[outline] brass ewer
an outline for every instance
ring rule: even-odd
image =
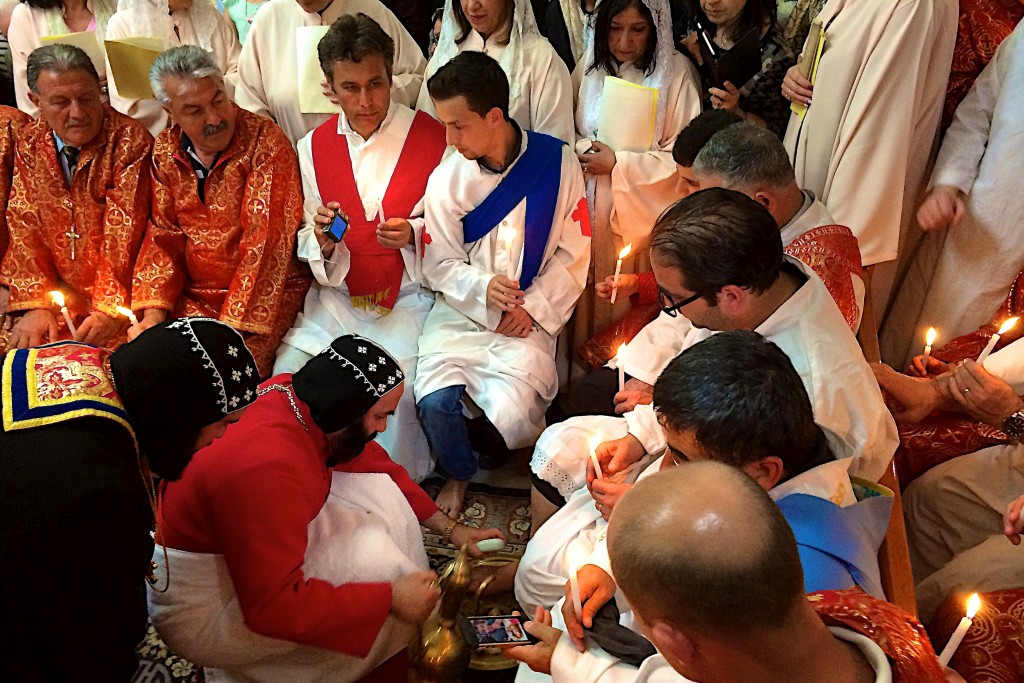
[[[471,652],[459,626],[460,610],[471,581],[471,564],[468,551],[468,544],[464,544],[457,557],[441,579],[440,585],[441,589],[440,606],[419,628],[409,648],[410,665],[408,679],[410,683],[457,683],[470,662]]]

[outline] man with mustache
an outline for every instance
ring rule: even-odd
[[[502,535],[495,529],[473,529],[450,520],[373,439],[386,428],[405,390],[405,375],[391,354],[367,338],[350,335],[339,337],[295,374],[279,374],[262,385],[252,413],[212,446],[197,453],[182,479],[165,487],[159,513],[173,576],[169,592],[149,594],[152,622],[173,651],[210,671],[219,668],[232,680],[261,681],[327,680],[342,681],[405,681],[405,651],[413,625],[426,619],[438,598],[435,575],[428,571],[419,524],[480,555],[473,542]]]
[[[240,109],[228,98],[223,75],[209,52],[190,44],[161,53],[151,68],[151,83],[155,96],[176,124],[159,135],[153,151],[153,208],[133,278],[132,309],[141,312],[139,323],[129,330],[129,337],[169,318],[194,315],[216,318],[240,331],[257,360],[261,377],[269,377],[278,344],[301,306],[310,281],[295,256],[295,237],[302,219],[302,196],[296,155],[281,129],[270,120]]]
[[[95,66],[85,52],[76,47],[56,44],[35,49],[26,60],[29,95],[41,112],[38,120],[22,129],[18,143],[11,195],[8,205],[10,243],[0,278],[10,289],[9,311],[18,315],[6,344],[0,342],[0,348],[22,348],[73,337],[77,340],[106,347],[122,338],[127,322],[116,310],[127,303],[131,293],[131,274],[146,225],[150,199],[150,153],[153,139],[144,126],[104,105]],[[75,331],[66,327],[49,294],[53,289],[62,291]]]

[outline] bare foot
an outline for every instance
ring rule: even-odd
[[[470,481],[459,481],[451,479],[447,479],[438,494],[435,501],[441,511],[453,519],[458,519],[461,512],[466,492]]]
[[[482,596],[491,596],[514,589],[514,581],[519,562],[515,561],[498,567],[480,566],[473,568],[473,578],[469,590],[474,593],[487,577],[493,577],[481,593]]]

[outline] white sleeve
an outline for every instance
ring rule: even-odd
[[[35,118],[39,115],[38,109],[28,97],[27,72],[27,59],[30,53],[39,45],[32,26],[31,8],[27,5],[19,3],[12,11],[7,37],[10,48],[17,108]]]
[[[631,411],[624,414],[630,434],[639,440],[648,454],[656,455],[662,452],[668,446],[653,406],[649,404],[639,404]]]
[[[574,145],[576,137],[573,103],[574,95],[571,77],[564,63],[545,41],[546,51],[538,50],[534,53],[538,58],[537,68],[532,71],[533,81],[530,85],[530,107],[531,129],[543,133],[556,137],[569,145]]]
[[[563,146],[561,166],[561,187],[556,208],[556,212],[549,239],[557,239],[557,246],[554,252],[547,257],[540,271],[526,291],[524,308],[549,335],[556,336],[569,318],[585,286],[590,262],[590,237],[583,234],[581,222],[577,219],[582,213],[579,207],[585,207],[585,192],[582,173],[574,154]]]
[[[241,108],[273,120],[262,74],[261,59],[259,47],[264,37],[262,33],[266,23],[266,30],[273,33],[273,27],[267,10],[256,14],[251,25],[247,40],[242,48],[237,61],[237,72],[233,79],[235,86],[234,99]]]
[[[986,371],[1008,383],[1018,395],[1024,394],[1024,339],[1020,339],[989,355],[983,364]]]
[[[588,646],[587,651],[582,653],[577,650],[567,635],[563,634],[556,646],[551,659],[551,676],[554,683],[688,683],[686,679],[672,669],[659,653],[645,660],[639,668],[624,663],[596,646]]]
[[[688,319],[680,314],[673,318],[662,311],[657,318],[643,328],[627,345],[621,362],[626,373],[633,377],[653,386],[663,370],[681,351],[688,335],[694,329]]]
[[[385,7],[380,7],[390,15],[390,25],[386,29],[387,33],[392,37],[395,43],[395,55],[393,69],[391,92],[394,99],[411,108],[415,107],[417,97],[423,84],[423,77],[426,61],[419,46],[409,32],[395,15]]]

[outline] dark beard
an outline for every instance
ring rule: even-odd
[[[359,456],[363,451],[368,443],[376,437],[377,433],[373,432],[368,434],[363,431],[362,420],[326,436],[331,452],[326,462],[327,466],[332,468],[339,464],[348,462]]]

